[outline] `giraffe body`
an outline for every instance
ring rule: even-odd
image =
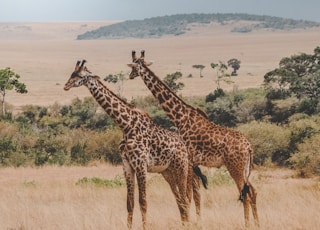
[[[188,148],[194,166],[201,165],[209,167],[220,167],[225,165],[235,182],[240,193],[240,199],[243,203],[244,209],[245,225],[249,226],[249,206],[251,206],[254,218],[257,225],[259,225],[256,203],[256,191],[249,181],[250,171],[252,166],[253,150],[249,142],[241,132],[219,126],[211,122],[202,111],[187,104],[180,98],[148,68],[151,64],[144,61],[144,51],[141,52],[141,58],[136,58],[134,50],[132,53],[132,63],[127,65],[132,68],[129,78],[132,79],[140,76],[166,113],[170,119],[179,130],[179,134]]]
[[[127,222],[129,228],[132,228],[132,221],[134,205],[134,196],[135,178],[136,176],[139,193],[139,203],[142,216],[143,228],[146,229],[146,214],[147,210],[146,191],[146,178],[147,172],[161,173],[165,179],[169,184],[174,195],[179,209],[182,221],[188,221],[189,215],[189,201],[187,195],[187,184],[188,178],[193,177],[189,173],[192,166],[189,162],[187,149],[184,143],[177,134],[157,126],[145,112],[127,103],[112,92],[100,81],[98,76],[94,76],[84,65],[85,61],[81,62],[83,63],[78,62],[74,71],[63,89],[68,90],[73,87],[86,86],[99,104],[123,131],[123,139],[119,146],[123,163],[123,169],[127,185],[127,209],[128,213]]]

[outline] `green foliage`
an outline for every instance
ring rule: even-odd
[[[299,99],[305,99],[304,104],[301,104],[300,111],[303,111],[309,114],[313,114],[317,112],[317,107],[319,102],[320,94],[320,65],[319,61],[320,57],[320,48],[318,47],[314,49],[314,54],[307,54],[303,53],[298,55],[293,55],[289,57],[282,58],[278,66],[280,67],[265,74],[264,79],[264,83],[265,87],[268,92],[267,97],[270,100],[279,99],[283,99],[287,98],[291,95],[295,95]]]
[[[268,164],[272,162],[278,164],[283,164],[283,162],[289,158],[288,151],[290,139],[290,130],[286,129],[283,127],[274,124],[263,122],[258,122],[254,121],[249,123],[241,125],[237,128],[246,136],[253,146],[254,152],[254,163],[260,165],[264,165]],[[281,155],[283,158],[279,159]]]
[[[35,165],[39,165],[37,166],[48,164],[52,164],[63,165],[66,163],[68,156],[67,154],[66,143],[62,142],[61,139],[56,138],[53,136],[41,136],[37,141],[34,147],[37,151],[35,157]]]
[[[4,116],[6,112],[5,105],[5,100],[7,91],[15,89],[16,92],[21,94],[26,93],[28,92],[24,83],[19,82],[20,75],[16,73],[8,67],[9,68],[1,69],[0,70],[0,93],[2,96],[1,104],[2,106],[2,115]]]
[[[233,109],[233,105],[229,98],[225,97],[223,98],[219,98],[213,102],[211,103],[207,103],[206,108],[206,112],[208,116],[209,119],[213,122],[220,125],[230,127],[234,127],[236,124],[237,119],[235,115],[235,111]]]
[[[308,177],[312,175],[320,175],[320,153],[319,155],[320,141],[319,143],[320,134],[317,134],[313,136],[304,140],[304,142],[298,144],[297,147],[297,152],[296,152],[290,157],[288,161],[290,165],[290,167],[297,170],[299,175],[303,177]]]
[[[182,73],[180,72],[174,72],[176,73],[168,74],[163,80],[166,85],[167,83],[167,85],[172,91],[176,93],[184,87],[184,83],[178,82],[176,81],[182,77]]]
[[[0,162],[2,165],[9,166],[10,164],[10,160],[12,156],[17,150],[17,145],[14,141],[13,138],[7,137],[6,136],[0,139]]]
[[[222,90],[224,89],[218,88],[216,89],[215,89],[213,93],[210,93],[206,96],[205,101],[206,103],[215,101],[217,98],[225,96],[225,92]]]
[[[76,184],[77,185],[85,186],[92,185],[100,187],[115,188],[125,186],[126,183],[123,177],[121,176],[116,176],[115,178],[110,180],[108,179],[104,179],[96,177],[89,178],[85,177],[82,178],[77,181]]]
[[[82,144],[80,143],[76,143],[76,144],[72,146],[70,151],[71,157],[72,162],[74,162],[81,165],[87,165],[91,158],[89,154],[86,153],[86,149],[87,147],[86,143]]]
[[[220,89],[221,87],[221,82],[223,82],[227,84],[230,84],[234,82],[230,79],[230,74],[227,73],[228,67],[226,64],[221,61],[218,62],[220,63],[211,63],[211,65],[212,69],[216,69],[217,71],[216,73],[217,77],[216,81],[217,87],[217,89]]]
[[[227,13],[225,14],[217,13],[215,14],[182,14],[167,16],[147,18],[142,20],[133,20],[121,22],[106,26],[101,27],[97,29],[77,36],[77,40],[90,39],[105,39],[126,38],[130,37],[139,38],[157,38],[162,36],[171,35],[178,36],[186,33],[189,29],[189,25],[195,23],[208,24],[212,22],[216,22],[221,24],[225,24],[231,21],[233,22],[238,21],[247,21],[252,23],[247,24],[244,26],[233,28],[231,32],[249,32],[261,29],[273,29],[284,30],[299,28],[318,27],[320,23],[300,20],[287,19],[276,17],[252,15],[248,14],[235,14]]]

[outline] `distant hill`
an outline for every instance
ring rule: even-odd
[[[223,14],[218,13],[214,14],[181,14],[169,16],[155,17],[139,20],[132,20],[116,23],[111,25],[103,26],[99,28],[82,34],[77,36],[77,40],[104,39],[131,38],[157,38],[169,35],[178,36],[184,34],[189,30],[188,25],[193,23],[208,24],[214,22],[224,25],[229,22],[245,21],[250,22],[240,26],[234,27],[231,32],[247,33],[255,30],[262,29],[287,30],[302,28],[319,27],[320,23],[309,21],[288,19],[277,17],[252,15],[248,14]]]

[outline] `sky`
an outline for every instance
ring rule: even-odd
[[[273,16],[296,19],[308,20],[320,22],[320,0],[219,0],[126,0],[1,0],[0,7],[0,22],[51,22],[56,21],[61,22],[68,21],[112,21],[135,20],[159,16],[187,13],[242,13]]]

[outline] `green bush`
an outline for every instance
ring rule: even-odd
[[[290,157],[288,161],[289,161],[291,168],[297,170],[298,174],[303,177],[308,177],[312,175],[320,175],[320,153],[319,155],[320,144],[319,139],[320,141],[320,134],[316,134],[309,138],[305,139],[305,141],[304,142],[297,145],[297,152],[296,152]]]
[[[260,165],[265,165],[271,163],[273,158],[277,154],[284,154],[288,159],[288,149],[290,137],[290,131],[283,127],[274,124],[263,122],[258,122],[254,121],[247,124],[239,125],[238,129],[246,136],[253,146],[254,152],[254,163]],[[275,163],[282,163],[280,162],[272,162]],[[281,159],[282,161],[287,159]]]
[[[10,163],[12,155],[15,155],[15,153],[17,150],[17,143],[10,137],[5,136],[5,137],[0,138],[0,164],[5,166],[9,166],[11,165]]]
[[[232,103],[229,98],[225,97],[221,98],[219,98],[214,101],[215,102],[207,103],[206,108],[206,112],[209,119],[213,122],[219,125],[230,127],[234,127],[236,125],[237,119],[235,115],[235,111],[233,109]]]
[[[76,144],[72,146],[70,151],[71,157],[71,161],[76,163],[79,164],[83,165],[87,165],[88,163],[91,159],[90,155],[86,153],[86,147],[87,147],[86,143],[82,144],[80,143],[76,143]]]
[[[85,177],[84,177],[80,179],[76,182],[76,185],[83,185],[81,186],[88,185],[102,186],[104,187],[115,188],[124,186],[126,183],[123,177],[121,176],[117,176],[113,179],[104,179],[96,177],[89,178]]]

